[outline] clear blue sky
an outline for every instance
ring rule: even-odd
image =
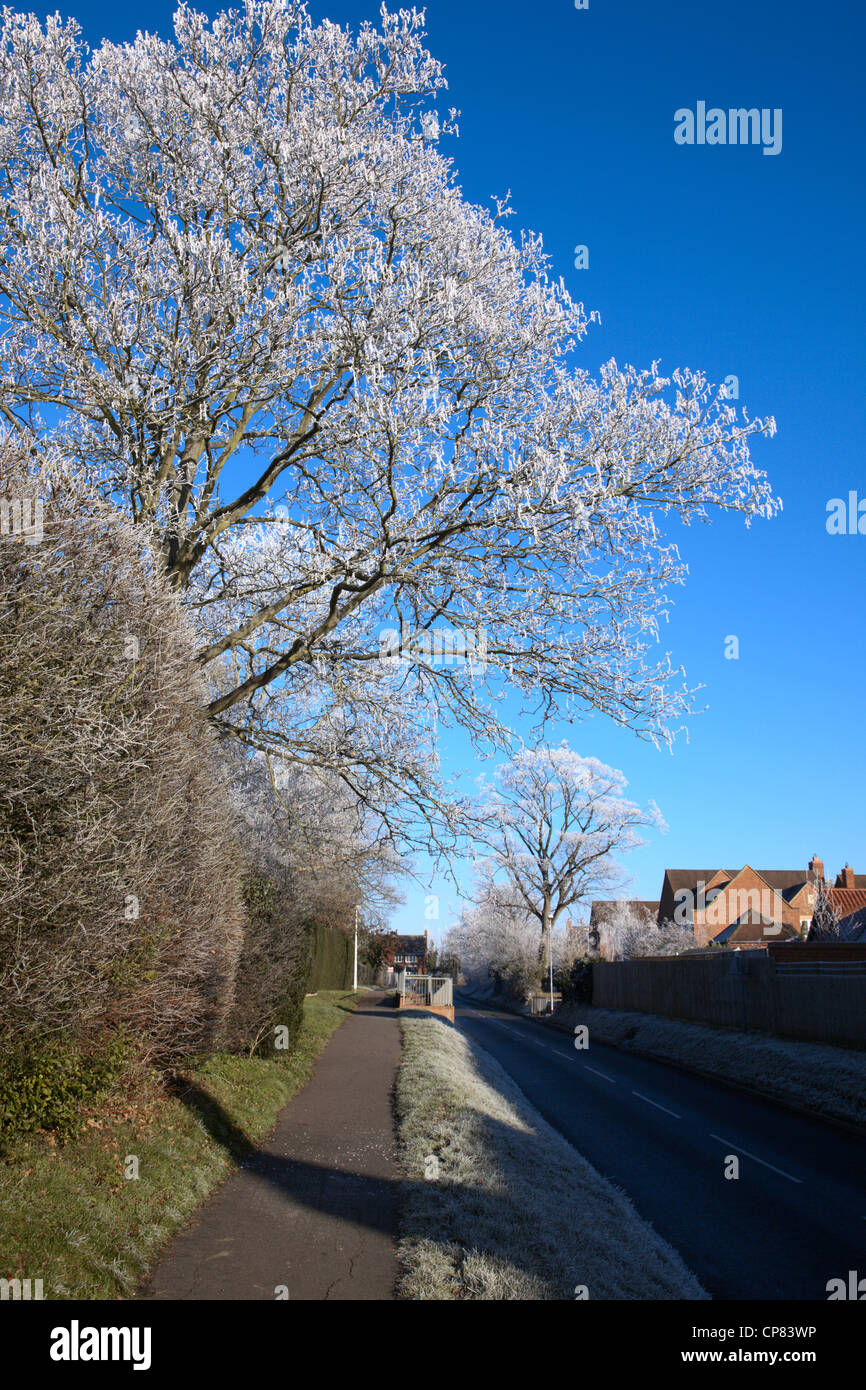
[[[866,873],[866,747],[863,612],[866,583],[866,535],[827,535],[827,502],[855,490],[866,500],[866,349],[864,345],[864,15],[851,1],[731,0],[720,6],[685,0],[592,0],[582,12],[569,1],[434,0],[427,7],[428,46],[445,64],[450,87],[443,104],[460,108],[460,140],[449,143],[466,197],[481,202],[510,189],[518,223],[539,232],[574,295],[602,316],[583,344],[583,361],[592,368],[605,360],[702,368],[717,382],[734,373],[750,415],[775,415],[779,434],[753,451],[785,502],[782,517],[747,529],[733,517],[681,531],[681,551],[690,571],[662,640],[707,705],[670,755],[599,718],[553,730],[580,751],[623,768],[635,800],[656,799],[671,828],[627,860],[637,897],[657,897],[665,865],[796,867],[817,851],[834,873],[846,859]],[[782,153],[769,157],[757,146],[678,146],[673,139],[675,109],[719,106],[783,109]],[[131,1],[122,7],[76,0],[62,11],[76,14],[90,40],[131,38],[139,27],[168,33],[173,5]],[[440,881],[440,922],[424,921],[424,889],[412,890],[393,925],[405,931],[446,926],[455,894]],[[354,25],[379,15],[376,5],[358,0],[313,0],[311,14]],[[468,766],[465,746],[455,738],[445,750],[453,766]],[[589,269],[573,269],[575,245],[589,246]],[[739,660],[724,659],[726,636],[739,637]]]

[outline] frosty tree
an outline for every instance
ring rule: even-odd
[[[807,940],[830,941],[840,939],[840,926],[838,914],[822,878],[815,877],[815,906],[807,936]]]
[[[606,960],[626,960],[648,956],[654,957],[678,955],[697,947],[693,929],[668,920],[658,923],[627,900],[620,900],[612,904],[600,929],[600,945],[602,954]]]
[[[463,906],[459,919],[449,928],[445,941],[446,952],[459,958],[463,973],[472,983],[482,984],[493,981],[520,997],[539,985],[538,921],[520,902],[507,883],[488,882],[479,886],[477,901]],[[551,938],[555,967],[566,963],[569,952],[569,944],[564,933],[554,933]]]
[[[534,918],[541,934],[537,947],[539,960],[547,967],[552,930],[565,910],[599,892],[609,892],[622,883],[622,872],[617,857],[642,844],[639,828],[647,826],[665,827],[659,811],[652,803],[646,811],[622,795],[627,784],[622,773],[592,758],[582,758],[563,741],[559,747],[524,750],[497,771],[495,782],[489,789],[483,812],[492,826],[485,840],[490,851],[487,866],[491,874],[504,873],[513,901]]]
[[[421,16],[403,10],[353,34],[327,21],[315,26],[296,0],[254,0],[212,21],[181,5],[171,40],[148,34],[88,52],[76,24],[3,10],[0,43],[0,406],[9,429],[36,445],[50,433],[153,538],[168,576],[197,616],[212,719],[249,744],[342,776],[367,806],[451,811],[437,790],[434,728],[456,719],[477,739],[502,744],[509,738],[491,698],[506,680],[546,715],[589,705],[643,732],[664,733],[689,704],[667,661],[650,655],[669,585],[683,578],[678,553],[659,528],[665,512],[702,520],[711,506],[767,517],[777,505],[748,451],[752,435],[773,432],[773,421],[743,419],[700,373],[606,365],[595,380],[573,360],[589,320],[550,272],[538,237],[509,235],[503,202],[488,211],[464,201],[437,139],[454,134],[454,115],[436,115],[442,68],[422,47]],[[482,677],[466,663],[380,659],[383,629],[484,633],[488,663]]]
[[[381,844],[369,820],[338,778],[310,772],[293,764],[271,766],[262,754],[230,759],[232,800],[239,821],[247,862],[258,872],[268,872],[277,865],[290,885],[293,905],[301,914],[328,911],[332,920],[350,924],[355,903],[363,903],[366,925],[385,926],[390,911],[403,899],[394,882],[406,872],[405,862],[394,854],[389,843]]]

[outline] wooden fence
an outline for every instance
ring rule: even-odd
[[[791,953],[773,955],[759,949],[706,955],[594,963],[592,1004],[603,1008],[638,1011],[740,1030],[763,1032],[796,1039],[866,1049],[866,959],[805,958],[798,960]]]

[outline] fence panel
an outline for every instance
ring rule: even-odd
[[[773,959],[760,950],[704,956],[594,963],[592,1004],[605,1008],[637,1011],[747,1031],[761,1031],[791,1038],[866,1049],[866,965],[865,961]]]

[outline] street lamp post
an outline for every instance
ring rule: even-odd
[[[356,993],[358,989],[358,916],[359,904],[356,903],[355,908],[354,954],[353,989]]]

